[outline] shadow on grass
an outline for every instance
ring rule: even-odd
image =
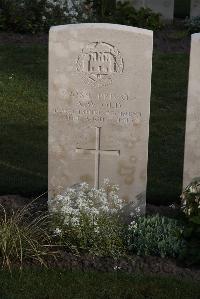
[[[188,55],[175,53],[171,54],[165,54],[155,53],[153,61],[152,92],[151,101],[150,135],[149,146],[148,186],[147,200],[151,203],[158,204],[166,204],[178,201],[181,193],[182,185],[184,150],[186,109],[188,79]]]
[[[199,298],[200,287],[197,282],[183,280],[179,280],[171,277],[164,277],[141,275],[130,275],[123,273],[116,273],[74,272],[69,272],[62,270],[25,270],[21,275],[16,270],[11,277],[9,273],[2,271],[0,273],[0,292],[5,296],[1,298],[18,299],[30,299],[34,298],[47,299],[60,299],[64,298],[73,299],[123,299],[132,299],[130,298],[139,299],[151,298],[154,299],[188,299],[192,298],[195,299]]]
[[[0,149],[1,154],[0,157],[0,194],[8,194],[15,193],[23,195],[37,195],[47,190],[47,175],[48,157],[47,150],[48,152],[47,142],[48,138],[47,133],[47,126],[37,125],[32,125],[27,123],[25,124],[10,124],[8,125],[4,124],[1,134]]]

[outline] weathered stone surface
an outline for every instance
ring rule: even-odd
[[[151,9],[153,11],[162,15],[162,19],[168,21],[172,21],[174,17],[174,0],[130,0],[130,1],[136,9],[138,9],[142,7],[147,7]],[[126,2],[126,0],[120,0],[118,1],[125,2]]]
[[[185,148],[184,175],[184,179],[183,184],[185,188],[195,177],[200,177],[200,34],[193,34],[192,37],[191,47],[190,62],[189,86],[188,91],[187,117],[186,125]]]
[[[198,0],[191,0],[191,4],[190,17],[193,17],[200,16],[200,1]]]
[[[121,195],[128,203],[134,202],[144,209],[145,201],[147,174],[148,144],[152,58],[153,38],[151,31],[126,26],[106,24],[80,24],[52,27],[50,32],[49,51],[49,193],[50,197],[79,182],[85,181],[97,187],[102,183],[104,178],[109,178],[111,182],[120,185]]]

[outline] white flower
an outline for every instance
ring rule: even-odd
[[[115,271],[120,270],[121,270],[121,267],[119,266],[114,266],[113,268]]]
[[[70,224],[73,226],[78,226],[80,224],[79,219],[75,218],[77,217],[72,217],[70,220]]]
[[[190,186],[189,191],[192,193],[197,193],[197,189],[193,186]]]
[[[60,228],[56,228],[53,233],[53,236],[60,236],[62,234],[62,230]]]
[[[105,178],[103,182],[103,185],[109,185],[110,181],[109,178]]]
[[[105,214],[109,215],[113,215],[118,213],[123,206],[123,201],[119,197],[117,193],[118,187],[114,185],[114,187],[106,180],[107,185],[105,190],[104,185],[101,189],[92,188],[86,183],[82,183],[77,187],[71,188],[67,188],[66,192],[62,195],[58,195],[54,198],[48,201],[49,210],[52,214],[56,214],[61,216],[63,220],[64,225],[70,225],[74,227],[81,225],[82,217],[85,215],[91,224],[96,225],[98,217]],[[98,227],[96,229],[98,232]]]
[[[171,204],[170,206],[169,204],[169,208],[175,209],[176,208],[175,204]]]
[[[100,230],[99,231],[99,227],[96,226],[94,229],[94,232],[98,234],[99,234]]]

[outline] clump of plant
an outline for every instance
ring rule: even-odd
[[[17,212],[7,213],[6,210],[0,205],[0,263],[2,267],[10,269],[14,266],[19,266],[22,268],[24,264],[29,263],[38,263],[42,265],[46,265],[45,258],[50,254],[49,247],[51,243],[50,235],[48,233],[48,217],[43,215],[37,216],[32,220],[27,216],[29,213],[29,205],[20,210],[16,211]]]
[[[181,207],[183,214],[184,214],[186,223],[184,231],[184,236],[187,242],[187,246],[184,252],[183,257],[187,257],[188,262],[193,263],[200,263],[200,179],[196,179],[186,187],[184,191],[181,196],[182,201],[181,202]]]
[[[163,26],[163,24],[160,18],[161,16],[160,14],[156,13],[154,13],[151,9],[147,8],[140,8],[137,13],[137,26],[140,27],[149,29],[155,31],[160,30]]]
[[[186,27],[191,34],[194,33],[199,33],[200,31],[200,16],[196,16],[198,17],[194,17],[190,19],[187,19],[186,24],[185,22]]]
[[[160,19],[160,14],[154,13],[151,9],[147,8],[142,8],[137,11],[129,1],[123,2],[119,2],[113,4],[112,1],[100,0],[95,1],[93,0],[89,0],[85,2],[89,5],[90,3],[90,8],[92,11],[92,15],[90,12],[90,17],[92,17],[94,22],[105,22],[133,26],[151,29],[152,30],[157,30],[163,27],[162,23]]]
[[[4,0],[0,2],[0,29],[4,30],[8,30],[25,33],[33,33],[48,31],[50,26],[63,24],[70,23],[75,23],[83,21],[84,17],[84,6],[77,0],[70,1],[64,0]]]
[[[123,237],[123,226],[120,221],[120,212],[123,206],[123,202],[118,195],[118,186],[110,184],[108,180],[105,180],[104,183],[100,189],[92,188],[86,183],[82,183],[74,188],[68,188],[65,193],[49,200],[49,210],[52,217],[52,228],[54,237],[58,244],[64,245],[66,249],[75,253],[89,253],[100,256],[107,256],[118,257],[124,252]]]
[[[179,224],[177,220],[157,215],[153,216],[141,217],[137,218],[129,225],[128,230],[128,248],[130,252],[138,255],[145,256],[153,255],[163,257],[175,257],[179,255],[182,250],[184,243],[181,236],[183,229],[182,225]]]
[[[160,19],[160,14],[156,13],[154,13],[151,9],[142,7],[138,10],[136,10],[128,1],[123,3],[119,2],[118,3],[114,14],[114,18],[115,22],[120,24],[139,27],[150,29],[155,31],[160,29],[164,26],[163,25]]]
[[[150,9],[142,8],[137,12],[129,2],[124,3],[118,2],[116,6],[115,0],[87,0],[83,1],[75,0],[4,0],[0,2],[0,30],[20,32],[23,33],[30,33],[34,34],[40,32],[47,32],[51,26],[56,25],[73,23],[94,22],[100,22],[115,23],[146,28],[154,30],[160,29],[162,26],[160,19],[160,15],[152,12]]]
[[[116,0],[85,0],[84,3],[87,10],[87,13],[89,17],[89,21],[92,22],[104,22],[108,17],[112,15],[115,10],[116,6]]]

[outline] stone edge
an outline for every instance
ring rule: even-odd
[[[107,29],[123,31],[132,32],[138,34],[145,34],[145,35],[153,37],[153,31],[151,30],[135,27],[123,25],[106,23],[81,23],[79,24],[69,24],[65,25],[53,26],[50,28],[50,33],[54,32],[61,31],[68,29]]]

